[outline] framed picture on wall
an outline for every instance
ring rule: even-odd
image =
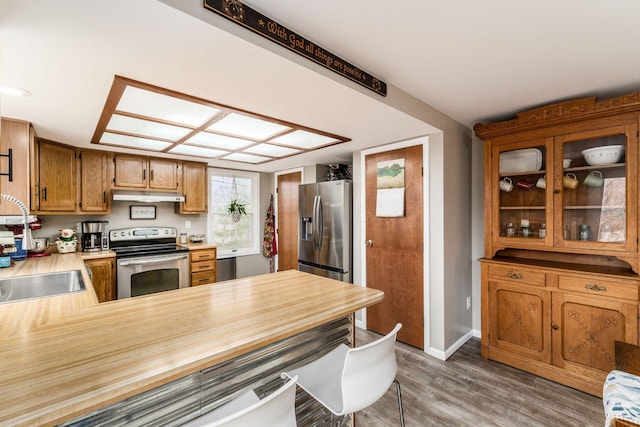
[[[134,220],[137,219],[156,219],[156,206],[140,205],[130,205],[130,219]]]

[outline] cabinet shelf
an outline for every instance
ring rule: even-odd
[[[522,172],[504,173],[500,173],[499,176],[501,177],[522,176],[531,176],[544,175],[546,174],[546,170],[541,170],[537,171],[530,171]]]
[[[604,207],[601,205],[589,205],[581,206],[577,205],[575,206],[566,206],[565,205],[564,210],[600,210]],[[607,206],[607,208],[624,208],[624,206]]]
[[[593,165],[565,168],[563,172],[573,172],[586,171],[599,170],[610,169],[625,168],[627,163],[623,163],[619,163],[599,165]]]
[[[501,206],[499,210],[506,211],[529,210],[544,210],[547,208],[544,206],[513,206],[515,207],[507,206]]]

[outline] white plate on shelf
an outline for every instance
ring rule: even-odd
[[[543,157],[541,150],[534,148],[527,148],[529,149],[514,150],[500,153],[499,162],[499,174],[519,173],[537,171],[541,170]]]

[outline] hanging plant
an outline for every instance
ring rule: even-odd
[[[231,216],[233,222],[239,222],[240,219],[242,215],[246,215],[246,205],[244,204],[239,203],[237,199],[233,199],[235,200],[232,200],[228,207],[228,213],[232,215]]]

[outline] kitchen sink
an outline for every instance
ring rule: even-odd
[[[4,279],[0,279],[0,304],[25,300],[52,296],[71,293],[85,290],[85,284],[80,270],[67,271],[54,273],[22,276]]]

